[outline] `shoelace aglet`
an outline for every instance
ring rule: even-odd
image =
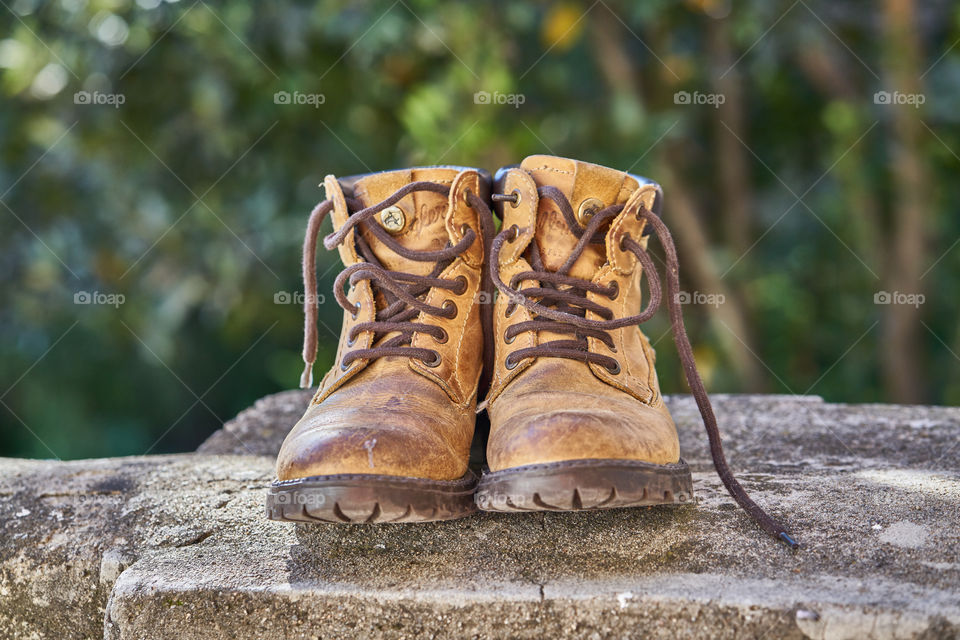
[[[784,542],[793,550],[799,549],[799,543],[792,538],[787,532],[779,532],[778,538]]]
[[[309,362],[305,362],[305,367],[300,379],[300,383],[299,385],[301,389],[307,389],[313,387],[313,363]]]

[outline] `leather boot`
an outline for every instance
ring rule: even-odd
[[[714,414],[696,368],[680,312],[678,264],[672,240],[659,215],[663,197],[660,187],[647,179],[585,162],[549,156],[533,156],[497,173],[495,200],[504,224],[491,246],[489,269],[498,293],[494,315],[495,354],[491,387],[485,403],[491,423],[486,458],[490,470],[481,480],[475,499],[481,509],[493,511],[574,510],[688,503],[693,500],[691,473],[680,455],[676,427],[662,398],[655,369],[655,352],[638,325],[648,319],[666,296],[675,339],[687,378],[703,416],[717,470],[734,499],[769,532],[793,545],[793,540],[746,495],[725,464]],[[656,267],[646,250],[651,230],[666,253],[666,295],[662,294]],[[647,279],[651,297],[641,312],[641,280]]]
[[[335,231],[323,241],[327,249],[337,248],[345,269],[336,280],[334,294],[344,313],[335,363],[323,378],[305,414],[286,437],[277,460],[276,479],[268,495],[267,510],[271,519],[334,523],[413,522],[458,518],[473,512],[476,477],[467,465],[474,429],[478,387],[484,367],[484,325],[489,323],[491,304],[475,304],[489,294],[484,263],[493,223],[488,204],[490,176],[481,170],[452,167],[427,167],[325,180],[327,198],[311,215],[304,247],[305,315],[304,375],[300,386],[309,386],[317,345],[315,254],[319,226],[329,212]]]

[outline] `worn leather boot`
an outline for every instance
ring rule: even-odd
[[[638,325],[653,315],[663,296],[655,264],[646,251],[649,231],[653,231],[666,254],[666,295],[673,332],[687,378],[703,416],[717,470],[734,499],[769,532],[793,545],[786,531],[751,500],[730,473],[723,456],[716,421],[696,368],[680,312],[678,264],[671,236],[660,218],[661,188],[647,179],[585,162],[549,156],[533,156],[498,172],[494,199],[504,223],[492,245],[489,266],[493,283],[499,291],[494,314],[495,354],[491,387],[485,403],[491,423],[486,458],[490,470],[481,480],[475,499],[481,509],[493,511],[572,510],[687,503],[693,500],[691,473],[680,455],[676,428],[660,393],[653,349]],[[650,300],[641,312],[641,280],[648,280]]]
[[[305,314],[304,376],[300,386],[311,386],[310,376],[317,349],[315,253],[319,225],[329,212],[335,231],[323,241],[327,249],[337,248],[345,269],[336,280],[334,295],[345,311],[335,363],[323,379],[305,414],[286,437],[277,460],[276,479],[267,498],[268,517],[279,520],[344,523],[413,522],[458,518],[473,513],[476,478],[467,465],[474,429],[478,387],[484,367],[484,325],[489,323],[490,304],[475,304],[486,295],[485,254],[494,228],[488,204],[490,175],[478,170],[452,167],[426,167],[339,179],[329,176],[325,179],[327,198],[311,215],[304,248]]]

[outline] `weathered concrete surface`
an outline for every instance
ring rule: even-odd
[[[689,398],[670,398],[685,453],[695,470],[696,507],[569,514],[487,514],[450,523],[362,526],[292,526],[265,520],[263,491],[273,472],[270,456],[228,455],[233,451],[273,452],[290,421],[308,396],[296,393],[265,400],[202,448],[209,452],[219,440],[220,455],[198,454],[59,463],[0,459],[0,633],[0,637],[112,638],[515,637],[591,637],[960,638],[960,408],[829,405],[816,398],[727,396],[716,399],[731,462],[756,500],[789,522],[805,548],[795,554],[765,536],[732,504],[711,469],[695,408]]]

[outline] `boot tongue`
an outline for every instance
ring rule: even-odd
[[[586,208],[598,211],[610,205],[624,203],[639,186],[638,182],[627,173],[593,164],[570,159],[543,155],[527,157],[520,166],[530,174],[538,186],[552,186],[563,192],[572,206],[575,216],[583,203],[587,201]],[[540,198],[535,237],[546,271],[557,271],[571,254],[579,239],[570,231],[558,206],[550,198]],[[581,255],[568,272],[571,276],[591,281],[598,270],[606,261],[606,251],[604,245],[587,245]]]
[[[419,275],[428,275],[434,268],[436,263],[415,261],[399,255],[390,249],[369,230],[369,225],[377,224],[390,231],[392,239],[405,248],[417,251],[430,251],[443,249],[447,245],[449,238],[445,225],[448,202],[447,196],[429,191],[416,191],[405,196],[395,205],[399,210],[391,208],[377,214],[360,227],[361,236],[385,269]],[[400,170],[373,174],[358,179],[353,188],[353,195],[366,207],[380,203],[401,188],[412,182],[428,181],[450,186],[458,173],[457,169],[432,167]]]

